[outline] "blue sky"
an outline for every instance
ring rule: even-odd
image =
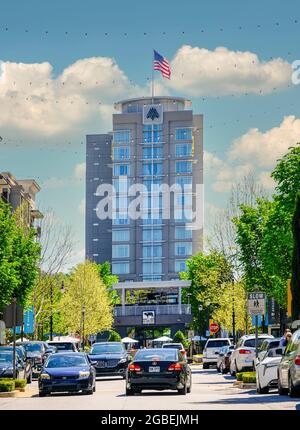
[[[213,212],[225,204],[230,186],[245,171],[252,166],[266,186],[271,186],[266,178],[274,163],[274,155],[280,155],[297,138],[300,128],[299,86],[292,85],[289,74],[289,64],[300,58],[299,45],[300,11],[298,1],[283,2],[271,0],[249,2],[213,0],[208,2],[191,0],[185,2],[174,0],[143,2],[134,0],[109,2],[92,0],[80,1],[2,1],[0,9],[0,60],[2,64],[2,79],[0,83],[0,134],[3,140],[0,146],[0,170],[10,170],[17,178],[35,177],[43,187],[38,200],[44,208],[52,207],[62,221],[73,226],[77,252],[82,254],[84,243],[84,213],[79,209],[84,197],[83,164],[85,160],[85,134],[105,132],[111,128],[110,117],[113,102],[128,96],[147,92],[148,79],[151,75],[152,47],[172,61],[173,85],[164,88],[169,94],[186,95],[192,99],[194,112],[204,113],[204,146],[208,161],[206,179],[206,207]],[[72,79],[83,80],[83,87],[93,80],[104,79],[99,90],[94,88],[73,94]],[[85,76],[86,65],[92,57],[113,59],[111,65],[100,63]],[[31,100],[32,95],[47,99],[35,104]],[[111,66],[114,83],[105,75]],[[65,71],[75,63],[71,79]],[[31,71],[20,64],[38,64]],[[251,55],[258,56],[251,72]],[[236,62],[237,72],[225,71]],[[216,53],[216,47],[225,47],[226,51],[220,54]],[[157,73],[158,88],[165,84]],[[58,87],[63,81],[67,82],[63,93]],[[46,62],[53,69],[42,68],[39,64]],[[262,87],[262,95],[253,89]],[[76,61],[85,59],[85,63],[77,65]],[[102,111],[97,104],[99,99],[102,103]],[[62,104],[67,100],[71,109]],[[233,90],[228,90],[228,85],[235,85]],[[62,105],[60,113],[55,109]]]

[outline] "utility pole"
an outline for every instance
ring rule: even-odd
[[[52,281],[51,279],[50,288],[50,341],[54,340],[53,339],[53,288]]]
[[[236,337],[235,322],[235,303],[234,292],[235,292],[234,288],[234,284],[233,282],[233,287],[232,304],[232,331],[233,339],[233,343],[234,345],[236,341]]]
[[[16,304],[16,298],[14,297],[12,302],[13,304],[13,379],[17,378],[16,377],[16,311],[17,313]]]

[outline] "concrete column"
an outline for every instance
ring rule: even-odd
[[[125,304],[126,298],[125,291],[125,287],[123,286],[121,291],[123,292],[121,292],[122,296],[121,300],[122,306],[122,316],[125,316]]]
[[[182,298],[181,289],[182,288],[178,287],[178,302],[179,310],[179,314],[182,314]]]

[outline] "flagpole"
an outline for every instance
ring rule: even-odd
[[[154,102],[154,65],[153,61],[154,57],[154,50],[153,48],[153,52],[152,67],[152,105]]]

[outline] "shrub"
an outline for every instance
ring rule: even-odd
[[[5,379],[7,380],[0,380],[0,392],[10,392],[15,390],[15,382],[11,379],[12,380]]]
[[[243,383],[256,383],[256,373],[254,372],[246,372],[241,375],[243,375],[242,378]]]
[[[15,382],[15,388],[18,389],[16,388],[21,388],[21,389],[25,388],[27,384],[27,380],[25,379],[17,379],[13,382]]]
[[[239,372],[241,373],[237,373],[236,376],[237,381],[242,381],[243,379],[243,373]]]
[[[109,339],[109,341],[113,341],[120,342],[121,341],[121,337],[118,332],[117,332],[114,330],[111,331],[108,341]]]

